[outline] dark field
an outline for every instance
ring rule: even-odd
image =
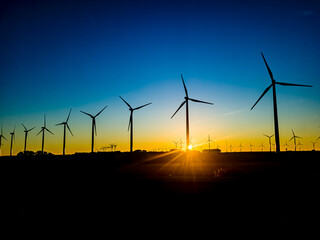
[[[217,154],[192,152],[188,154],[177,153],[112,153],[78,154],[67,156],[51,156],[40,158],[0,157],[1,185],[0,213],[2,218],[27,218],[59,220],[64,219],[92,219],[103,218],[122,223],[142,221],[150,222],[162,219],[173,221],[190,221],[233,224],[237,223],[248,224],[257,223],[282,226],[305,223],[316,226],[319,222],[319,174],[320,152],[251,153],[227,153]]]

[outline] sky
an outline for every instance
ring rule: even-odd
[[[0,2],[0,124],[7,141],[2,140],[2,155],[9,155],[11,133],[16,125],[13,155],[23,150],[24,134],[22,123],[28,128],[37,127],[28,134],[28,150],[41,150],[41,127],[46,113],[47,128],[55,134],[45,133],[45,151],[62,154],[63,127],[54,125],[65,120],[72,107],[69,125],[74,135],[67,134],[66,153],[89,152],[91,148],[91,119],[79,110],[95,115],[104,107],[108,106],[97,118],[97,135],[95,139],[95,152],[112,143],[117,143],[117,150],[128,151],[130,135],[128,129],[130,112],[119,96],[123,97],[133,108],[151,102],[152,104],[134,112],[134,149],[157,150],[168,150],[175,147],[174,141],[185,141],[185,106],[171,119],[172,115],[184,100],[184,91],[180,75],[183,75],[190,97],[214,103],[210,105],[189,102],[191,143],[199,150],[207,148],[208,134],[215,143],[210,145],[226,151],[226,143],[239,152],[239,144],[243,146],[242,151],[248,151],[251,142],[258,151],[262,142],[267,148],[268,140],[263,134],[274,135],[272,99],[271,91],[266,94],[251,112],[250,109],[271,81],[261,55],[262,51],[277,81],[312,85],[313,88],[277,86],[277,96],[281,146],[287,141],[292,150],[291,129],[301,138],[301,149],[312,149],[312,144],[320,135],[320,4],[318,0],[308,1],[186,1],[84,1],[19,1],[13,0]],[[320,140],[316,146],[320,149]]]

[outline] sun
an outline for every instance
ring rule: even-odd
[[[193,146],[191,145],[189,145],[188,148],[190,150],[192,150]]]

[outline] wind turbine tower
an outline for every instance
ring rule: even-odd
[[[15,125],[14,128],[13,132],[9,133],[11,134],[11,139],[10,152],[10,156],[12,156],[13,144],[13,142],[15,138]]]
[[[209,151],[211,149],[210,146],[211,141],[213,143],[215,142],[210,139],[210,135],[208,135],[208,140],[207,140],[209,147]]]

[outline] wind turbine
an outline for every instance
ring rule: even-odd
[[[260,97],[256,102],[251,109],[251,111],[260,100],[269,90],[272,86],[273,90],[273,102],[274,118],[275,136],[276,148],[276,152],[279,153],[280,151],[279,129],[278,124],[277,102],[276,97],[276,84],[286,86],[295,86],[312,87],[311,85],[307,85],[295,84],[280,82],[276,82],[270,69],[266,61],[262,52],[261,53],[263,59],[268,70],[269,75],[271,79],[271,85],[267,87]]]
[[[252,147],[255,146],[250,143],[249,147],[250,147],[252,153]]]
[[[92,138],[91,153],[95,152],[94,151],[94,134],[97,135],[96,125],[96,121],[95,118],[108,106],[105,106],[99,113],[94,116],[90,114],[80,110],[80,112],[81,112],[91,117],[92,119]]]
[[[1,127],[0,141],[0,157],[1,155],[1,146],[2,146],[1,142],[2,138],[6,140],[6,141],[8,140],[4,137],[3,132],[2,126]]]
[[[264,148],[263,141],[262,144],[258,147],[261,147],[262,151],[262,153]]]
[[[300,140],[297,145],[299,146],[304,145],[300,143]],[[301,151],[301,147],[299,147],[299,151]]]
[[[17,126],[14,126],[14,128],[13,132],[9,133],[11,134],[11,139],[10,152],[10,156],[12,156],[13,143],[15,136],[15,127]]]
[[[43,156],[44,150],[43,152],[44,148],[44,136],[45,130],[52,134],[53,135],[54,135],[46,126],[46,115],[44,115],[44,126],[42,127],[41,128],[40,132],[36,135],[38,135],[42,132],[42,154]]]
[[[316,142],[311,141],[311,142],[313,145],[313,151],[315,151],[315,146]]]
[[[177,144],[178,146],[179,141],[173,141],[173,142],[175,145],[175,149],[177,149]]]
[[[181,77],[183,84],[186,96],[184,97],[185,99],[176,111],[173,115],[172,114],[171,120],[174,116],[180,109],[185,103],[186,105],[186,145],[187,143],[186,149],[188,150],[190,144],[189,131],[189,114],[188,101],[190,100],[194,102],[205,103],[205,104],[209,104],[213,105],[213,103],[206,102],[190,98],[189,98],[187,89],[182,75],[181,73]]]
[[[262,134],[265,136],[269,138],[269,143],[270,151],[271,153],[271,139],[274,135],[274,134],[270,136],[269,136],[265,134]]]
[[[209,151],[210,149],[210,142],[215,143],[215,142],[210,139],[210,135],[208,135],[208,140],[207,141],[209,145]]]
[[[66,134],[66,128],[68,128],[68,129],[72,136],[73,136],[73,134],[68,124],[68,122],[71,112],[72,109],[70,109],[68,116],[65,122],[63,122],[56,124],[56,126],[61,125],[65,126],[64,127],[63,143],[63,155],[65,155],[65,150]]]
[[[242,146],[241,142],[239,146],[240,151],[241,153]]]
[[[289,140],[289,142],[293,139],[294,140],[295,150],[296,152],[296,138],[302,138],[300,137],[295,135],[294,131],[293,130],[292,128],[293,137]]]
[[[232,144],[231,143],[229,147],[230,151],[231,153],[233,148]]]
[[[180,143],[179,141],[180,145],[180,149],[182,150],[182,146],[184,143],[180,137]]]
[[[22,123],[22,127],[23,126],[25,130],[24,129],[25,135],[25,139],[24,150],[24,154],[26,152],[27,140],[28,132],[34,129],[35,127],[32,128],[28,130]]]
[[[130,117],[129,121],[128,130],[128,132],[130,128],[130,152],[134,151],[133,150],[133,113],[134,111],[144,107],[151,104],[151,102],[144,105],[140,106],[136,108],[132,108],[121,96],[119,96],[125,103],[128,106],[131,113],[130,112]]]

